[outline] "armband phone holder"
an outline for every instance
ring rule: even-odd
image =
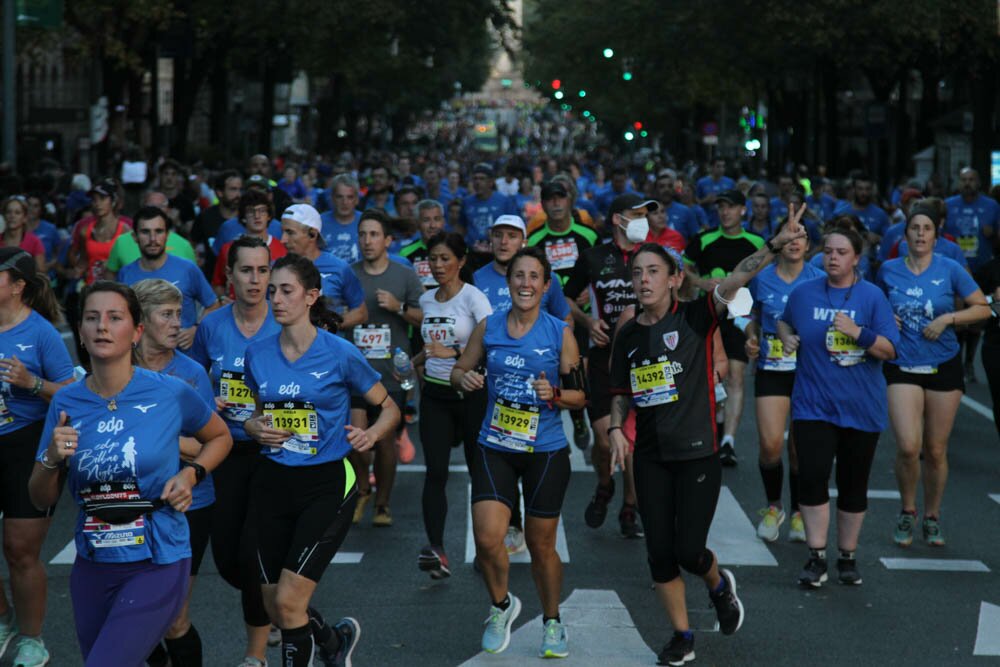
[[[734,319],[738,317],[745,317],[749,315],[752,309],[753,303],[753,299],[749,290],[744,287],[740,287],[727,305],[728,315],[728,319]]]

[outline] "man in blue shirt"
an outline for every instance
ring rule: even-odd
[[[869,236],[868,241],[873,247],[877,245],[887,230],[890,224],[888,214],[873,202],[874,188],[873,180],[868,175],[858,174],[852,178],[852,192],[850,202],[839,206],[834,210],[834,215],[852,214],[859,218],[868,231]]]
[[[197,327],[197,317],[196,302],[202,305],[206,314],[219,307],[220,303],[204,275],[194,262],[166,254],[166,245],[171,226],[170,222],[162,210],[156,207],[142,207],[135,215],[133,232],[141,254],[139,259],[121,268],[117,275],[118,280],[129,286],[141,280],[155,278],[166,280],[178,288],[183,295],[180,332],[177,345],[182,349],[190,349]]]
[[[612,201],[621,194],[639,194],[629,185],[627,169],[621,165],[616,165],[612,170],[610,183],[610,187],[603,190],[595,196],[594,201],[602,216],[606,217]]]
[[[771,199],[769,203],[770,211],[770,220],[773,224],[779,219],[787,216],[788,212],[788,201],[795,188],[795,184],[793,178],[787,174],[782,174],[778,180],[778,196]]]
[[[513,199],[494,190],[494,174],[491,166],[482,162],[473,168],[472,184],[474,193],[463,200],[460,222],[462,229],[457,231],[464,231],[466,244],[475,252],[485,254],[490,252],[489,230],[494,220],[504,214],[517,215],[516,205]]]
[[[360,208],[366,210],[373,208],[380,208],[390,215],[396,214],[393,196],[394,186],[391,177],[387,168],[380,165],[374,167],[371,171],[371,177],[372,181],[367,194],[362,201]]]
[[[680,233],[687,242],[698,234],[700,230],[696,216],[692,210],[675,200],[676,174],[672,169],[664,169],[659,174],[655,182],[655,190],[657,199],[666,212],[668,227]]]
[[[695,195],[698,203],[702,206],[707,218],[709,228],[718,228],[720,221],[715,205],[716,195],[721,192],[736,189],[735,181],[725,175],[726,161],[722,158],[717,158],[712,162],[710,175],[700,178],[695,184]]]
[[[348,263],[359,261],[358,244],[358,225],[362,211],[357,209],[359,201],[359,185],[349,174],[340,174],[331,180],[332,209],[321,214],[322,234],[327,252]]]

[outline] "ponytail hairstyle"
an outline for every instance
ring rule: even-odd
[[[292,253],[284,256],[276,260],[272,268],[272,274],[280,269],[287,269],[294,273],[299,282],[307,291],[313,289],[321,290],[321,277],[319,272],[312,261],[305,257]],[[310,321],[313,325],[336,334],[343,319],[340,315],[329,308],[326,298],[321,296],[310,308],[309,315]]]
[[[47,276],[38,272],[34,257],[25,251],[15,247],[0,248],[0,271],[9,271],[13,281],[24,280],[25,286],[21,296],[22,303],[34,310],[51,323],[56,324],[62,321],[63,317],[62,309],[52,289]]]

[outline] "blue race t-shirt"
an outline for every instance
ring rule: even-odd
[[[806,263],[795,280],[790,283],[786,282],[777,272],[777,267],[774,263],[768,266],[752,279],[749,286],[754,302],[755,311],[759,314],[761,328],[760,351],[757,362],[758,368],[764,370],[788,372],[795,369],[796,353],[785,354],[780,340],[777,336],[777,328],[776,323],[784,311],[790,293],[798,285],[806,281],[824,277],[824,271]]]
[[[483,342],[486,355],[488,406],[480,431],[479,442],[492,449],[527,453],[555,451],[567,446],[558,408],[538,399],[531,384],[543,372],[553,387],[558,385],[562,339],[566,324],[542,311],[530,330],[520,338],[511,338],[507,326],[508,312],[497,312],[487,317]]]
[[[668,226],[678,232],[688,241],[699,233],[700,229],[697,217],[693,211],[688,207],[681,204],[676,201],[672,201],[670,205],[666,207],[666,211]]]
[[[221,253],[222,248],[225,244],[238,238],[246,233],[246,229],[242,222],[237,218],[230,218],[223,223],[218,229],[214,238],[211,242],[212,253],[217,256]],[[272,219],[268,226],[268,234],[276,239],[282,238],[282,231],[280,221]]]
[[[382,378],[352,343],[324,330],[317,330],[317,336],[308,350],[294,362],[288,361],[280,348],[280,334],[248,348],[246,358],[246,382],[251,392],[258,396],[265,417],[273,428],[288,430],[295,434],[280,447],[262,447],[262,453],[278,463],[289,466],[310,466],[343,459],[351,450],[345,426],[350,423],[350,394],[364,395]]]
[[[824,193],[818,195],[814,194],[807,196],[806,201],[808,207],[818,218],[824,222],[832,218],[835,209],[837,205],[837,200],[833,197]]]
[[[347,310],[356,308],[364,303],[364,294],[360,283],[348,263],[326,252],[321,252],[313,262],[320,274],[321,280],[321,294],[327,297],[330,309],[342,314]]]
[[[245,372],[245,354],[250,346],[280,333],[281,327],[274,319],[269,309],[265,319],[258,331],[252,337],[245,337],[234,320],[232,303],[206,315],[196,332],[194,342],[187,354],[209,372],[212,383],[213,395],[223,398],[225,405],[220,414],[229,428],[234,441],[250,440],[243,427],[243,423],[252,416],[256,406],[254,396],[246,385]]]
[[[195,263],[179,257],[167,255],[164,265],[157,270],[147,271],[140,266],[140,259],[122,267],[117,274],[118,281],[130,286],[144,279],[162,279],[172,284],[180,290],[182,295],[181,327],[185,329],[197,324],[197,315],[196,302],[206,308],[215,304],[218,298],[203,273]]]
[[[851,202],[846,202],[836,208],[834,212],[834,216],[849,214],[856,216],[860,220],[867,230],[880,236],[884,235],[890,224],[890,220],[888,214],[881,208],[873,203],[869,203],[864,209],[856,209]]]
[[[68,385],[55,394],[49,408],[35,460],[41,461],[63,411],[69,416],[68,423],[79,433],[77,452],[68,459],[67,486],[74,500],[81,507],[75,527],[75,545],[79,557],[96,562],[117,563],[150,560],[159,566],[191,557],[188,525],[183,514],[167,505],[128,524],[107,524],[83,511],[84,500],[159,499],[165,485],[181,469],[178,439],[181,435],[192,436],[207,425],[213,412],[195,390],[179,379],[136,367],[133,378],[116,398],[117,410],[109,410],[109,400],[93,393],[82,380]]]
[[[358,245],[358,227],[362,213],[356,210],[352,222],[348,224],[342,224],[337,221],[332,210],[320,215],[322,225],[321,234],[325,242],[324,252],[325,251],[349,264],[359,261],[361,257]]]
[[[478,241],[487,241],[489,237],[489,228],[497,217],[504,214],[519,215],[516,204],[513,198],[494,191],[485,201],[476,195],[470,195],[463,200],[460,220],[466,232],[465,239],[467,245],[471,247]]]
[[[486,295],[494,312],[509,311],[512,305],[508,283],[505,276],[497,272],[493,262],[490,263],[476,271],[473,277],[475,286]],[[550,285],[542,297],[541,304],[541,310],[550,314],[560,320],[564,320],[569,314],[569,306],[565,299],[558,276],[553,275]]]
[[[833,332],[834,315],[840,311],[847,313],[855,323],[889,340],[894,346],[898,345],[899,335],[888,300],[878,287],[868,281],[860,280],[850,288],[831,288],[824,277],[802,282],[792,290],[781,319],[793,327],[800,339],[797,355],[796,376],[792,397],[792,419],[797,420],[818,420],[867,432],[881,432],[887,425],[887,405],[886,384],[879,361],[860,349],[852,339]]]
[[[159,372],[179,379],[191,386],[205,402],[212,412],[216,411],[212,383],[204,367],[180,351],[175,351],[172,360]],[[199,483],[193,489],[190,510],[195,510],[212,505],[215,501],[214,482],[210,473]]]
[[[914,369],[928,373],[936,371],[917,367],[936,367],[959,354],[960,346],[953,327],[947,326],[938,339],[933,341],[923,337],[923,329],[933,320],[941,315],[954,312],[956,299],[965,299],[979,288],[969,273],[959,263],[935,253],[927,269],[918,275],[912,272],[903,257],[888,261],[879,269],[877,282],[887,296],[894,312],[902,323],[896,359],[891,362],[905,369]]]
[[[956,243],[948,239],[941,237],[936,240],[934,250],[934,254],[943,256],[956,262],[964,268],[968,268],[968,261],[960,246]],[[899,244],[898,251],[898,257],[901,258],[908,256],[908,242],[904,240]]]
[[[945,223],[945,231],[953,236],[963,251],[974,273],[992,258],[992,239],[986,237],[985,230],[997,231],[1000,220],[1000,205],[990,197],[980,194],[973,202],[968,203],[958,194],[945,200],[947,215]]]
[[[54,326],[33,309],[24,320],[0,335],[0,359],[16,357],[26,368],[28,373],[52,382],[61,383],[73,377],[73,363],[59,333]],[[47,402],[39,396],[32,395],[30,390],[14,386],[6,382],[0,382],[0,435],[8,434],[44,419],[48,406]]]

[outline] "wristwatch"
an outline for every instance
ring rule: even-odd
[[[201,465],[193,461],[183,461],[182,463],[183,467],[189,467],[195,470],[196,480],[195,485],[203,481],[207,475],[206,469]]]
[[[408,309],[408,304],[404,302],[401,302],[400,306],[397,312],[400,316],[404,315]]]

